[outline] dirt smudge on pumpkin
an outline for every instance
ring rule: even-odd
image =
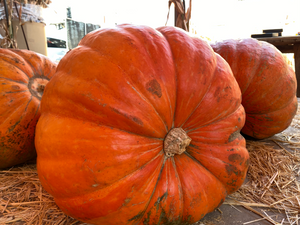
[[[11,133],[17,126],[21,121],[22,120],[18,120],[16,123],[8,128],[8,132]]]
[[[124,201],[123,206],[122,204],[123,207],[127,205],[132,199],[133,198],[126,198]]]
[[[143,124],[142,120],[136,117],[132,116],[128,117],[136,123],[142,126],[143,126]]]
[[[20,87],[16,85],[12,85],[11,88],[14,90],[20,90]]]
[[[161,202],[162,202],[164,198],[167,198],[168,194],[168,192],[165,192],[162,196],[158,198],[156,202],[155,201],[154,206],[156,206],[157,211],[158,210]]]
[[[146,211],[142,211],[140,212],[135,216],[128,220],[128,222],[135,221],[137,221],[142,218],[145,212]]]
[[[232,190],[230,191],[235,191],[235,187],[233,187],[236,186],[237,180],[235,179],[233,179],[229,182],[227,182],[228,187],[229,186],[234,186],[230,189]]]
[[[220,94],[221,88],[219,87],[218,86],[214,93],[214,97],[215,97],[217,102],[219,103],[221,101]]]
[[[158,220],[157,224],[160,225],[186,225],[191,224],[191,221],[192,217],[190,216],[187,217],[187,219],[183,219],[178,216],[176,218],[172,218],[172,216],[168,215],[164,209],[162,207],[160,214],[154,214],[153,216],[157,218],[158,216]],[[151,212],[150,210],[147,214],[147,216],[142,222],[143,225],[150,225],[151,216]],[[171,222],[169,219],[170,216],[173,220]]]
[[[250,164],[250,159],[247,159],[245,162],[245,166],[248,168]]]
[[[267,121],[273,121],[273,118],[266,115],[265,114],[264,119]]]
[[[146,83],[146,87],[148,91],[154,95],[155,95],[159,98],[163,97],[162,96],[162,93],[160,84],[157,82],[158,81],[154,79]]]
[[[232,142],[233,141],[241,136],[240,133],[240,131],[239,130],[234,132],[229,136],[228,141],[228,142]]]
[[[157,224],[162,225],[184,225],[191,224],[192,216],[188,216],[185,218],[181,218],[180,215],[174,215],[171,210],[168,214],[165,209],[161,204],[168,196],[168,192],[165,192],[162,196],[158,197],[157,200],[151,210],[148,211],[146,217],[143,219],[142,224],[146,225],[150,225],[150,221],[154,220],[157,221]],[[158,215],[158,213],[160,209],[160,213]]]
[[[20,60],[16,58],[13,58],[14,62],[18,64],[19,62],[20,64]]]
[[[165,202],[168,196],[168,192],[163,193],[160,197],[158,197],[154,204],[149,209],[149,205],[153,195],[154,195],[158,181],[159,181],[167,158],[165,158],[156,184],[151,197],[145,209],[141,211],[136,215],[127,221],[130,222],[134,221],[134,224],[139,224],[148,225],[153,224],[153,220],[155,221],[157,225],[186,225],[190,224],[193,219],[191,215],[187,216],[184,218],[181,217],[181,215],[174,214],[172,211],[167,212],[162,204],[163,203]]]
[[[192,144],[191,144],[187,147],[191,147],[199,150],[200,149],[199,146]]]
[[[158,217],[159,219],[158,224],[168,224],[165,222],[168,222],[167,215],[164,209],[161,205],[161,201],[162,202],[167,198],[168,194],[168,192],[165,192],[160,198],[159,196],[156,202],[155,202],[153,207],[149,210],[146,216],[143,220],[143,224],[145,225],[149,225],[149,223],[151,219],[152,211],[154,217],[160,216]],[[161,211],[160,215],[157,214],[158,210],[161,209]]]
[[[227,174],[230,176],[233,174],[237,175],[238,176],[240,172],[236,166],[232,165],[228,164],[230,165],[227,165],[225,166]]]
[[[0,159],[1,157],[0,164],[1,169],[10,167],[27,161],[36,158],[36,153],[34,143],[32,140],[34,140],[34,133],[33,131],[35,126],[29,124],[27,126],[21,125],[18,121],[19,126],[10,127],[11,130],[8,132],[0,134]],[[23,132],[27,130],[29,132]]]
[[[239,162],[243,160],[243,158],[238,154],[232,154],[230,155],[229,155],[228,159],[230,160],[228,161],[235,162]]]
[[[124,117],[133,121],[138,124],[138,125],[143,126],[143,121],[140,119],[134,116],[128,115],[119,111],[118,109],[110,107],[111,110],[120,115],[124,116]]]

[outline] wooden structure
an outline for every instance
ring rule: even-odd
[[[297,81],[297,97],[300,97],[300,36],[280,36],[276,37],[256,38],[256,39],[260,41],[265,41],[272,44],[276,47],[283,53],[294,53],[295,66],[295,70]]]
[[[39,5],[43,7],[43,8],[47,8],[50,3],[52,3],[52,1],[50,0],[16,0],[12,1],[8,0],[0,0],[0,5],[1,3],[5,4],[9,4],[13,5],[12,2],[16,2],[20,4],[30,4]]]
[[[189,30],[189,21],[191,18],[191,10],[192,0],[189,0],[189,6],[187,10],[186,11],[186,7],[185,0],[169,0],[168,7],[168,11],[166,25],[167,23],[169,18],[170,8],[173,3],[174,3],[175,12],[174,25],[177,27],[181,28],[186,31],[188,32]]]

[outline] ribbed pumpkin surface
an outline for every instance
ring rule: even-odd
[[[290,124],[297,111],[297,96],[296,98],[297,83],[295,73],[291,66],[289,66],[286,60],[278,49],[269,43],[250,38],[239,40],[227,40],[217,43],[212,46],[216,53],[220,54],[229,64],[236,79],[241,89],[242,95],[242,103],[246,112],[246,122],[242,132],[245,134],[258,139],[262,139],[270,137],[286,129]]]
[[[241,105],[241,92],[228,65],[220,56],[216,55],[208,44],[200,39],[191,37],[181,30],[170,27],[154,29],[144,26],[122,25],[112,29],[101,29],[90,33],[81,40],[78,47],[72,50],[61,60],[54,78],[49,83],[42,100],[42,114],[37,126],[36,137],[36,144],[38,155],[38,173],[43,186],[54,198],[59,207],[70,216],[92,224],[183,224],[194,223],[221,204],[227,195],[237,190],[243,182],[248,168],[248,153],[245,147],[245,141],[239,132],[245,121],[244,109]],[[192,140],[183,153],[172,156],[166,154],[166,136],[171,137],[175,128],[181,128]],[[181,147],[181,139],[173,144]]]

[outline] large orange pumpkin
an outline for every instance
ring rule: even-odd
[[[13,166],[27,161],[36,157],[36,153],[34,145],[34,136],[36,123],[40,115],[40,111],[39,107],[44,88],[47,83],[56,71],[56,64],[44,56],[34,52],[25,50],[0,49],[0,169]]]
[[[221,204],[227,195],[237,190],[244,181],[248,165],[248,153],[245,147],[245,141],[239,132],[244,124],[245,115],[241,102],[240,90],[226,61],[214,53],[211,47],[201,39],[191,37],[183,31],[172,27],[165,27],[154,29],[144,26],[120,25],[115,28],[98,30],[88,34],[81,41],[78,47],[69,52],[60,62],[55,75],[46,88],[41,104],[42,112],[36,131],[37,164],[39,177],[43,186],[54,198],[59,207],[67,214],[79,220],[94,224],[184,224],[196,222]]]
[[[246,112],[246,122],[242,132],[257,139],[262,139],[270,137],[286,129],[290,124],[297,111],[297,100],[296,93],[297,85],[295,73],[291,66],[288,63],[286,59],[278,49],[271,44],[251,38],[236,40],[232,39],[219,42],[212,45],[213,49],[219,54],[228,62],[237,81],[241,89],[242,95],[242,103]]]

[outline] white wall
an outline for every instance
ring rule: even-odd
[[[156,27],[165,25],[167,14],[168,0],[120,0],[87,0],[83,1],[79,0],[53,0],[49,8],[45,10],[46,14],[47,20],[58,20],[66,16],[66,7],[70,6],[72,13],[72,19],[83,22],[99,24],[103,26],[109,26],[117,24],[124,23],[146,24],[150,26]]]
[[[262,29],[268,29],[283,28],[283,35],[294,35],[300,31],[300,0],[192,0],[192,7],[191,31],[195,32],[199,35],[208,37],[213,40],[217,40],[229,38],[244,38],[256,33],[262,33]],[[44,14],[47,21],[59,21],[66,17],[66,7],[71,6],[72,16],[74,20],[90,23],[99,24],[103,27],[113,26],[117,24],[125,23],[144,24],[154,27],[162,26],[166,23],[168,8],[168,0],[87,0],[83,1],[79,0],[52,0],[49,9],[45,10]],[[172,9],[169,20],[168,25],[174,25],[174,13]],[[187,5],[190,0],[186,0]]]
[[[209,0],[205,1],[195,0],[193,2],[192,21],[191,21],[193,29],[200,35],[209,37],[214,40],[217,40],[231,38],[241,38],[250,37],[251,34],[261,34],[263,29],[272,29],[283,28],[283,35],[295,35],[300,29],[300,15],[299,11],[300,7],[300,0]]]

